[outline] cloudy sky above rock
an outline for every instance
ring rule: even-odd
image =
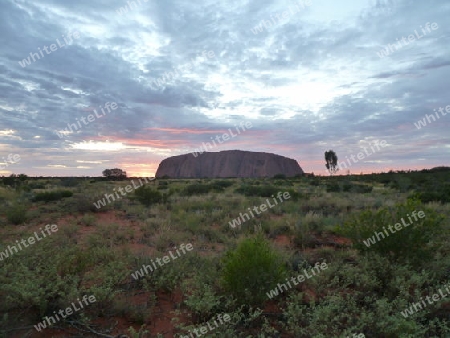
[[[119,1],[111,0],[1,0],[0,5],[0,170],[0,174],[25,173],[29,175],[80,176],[99,176],[104,168],[123,168],[130,175],[153,176],[160,161],[166,157],[190,152],[217,137],[223,141],[208,151],[239,149],[274,153],[296,159],[306,172],[325,174],[324,152],[332,148],[342,162],[348,158],[350,172],[354,173],[403,169],[418,169],[450,164],[450,115],[444,108],[450,104],[449,88],[450,70],[450,3],[443,0],[414,1],[380,0],[231,0],[223,1],[151,0]],[[252,128],[224,142],[222,135],[248,121]],[[357,155],[365,146],[369,151],[360,160]],[[374,147],[375,141],[386,141],[386,147]],[[11,155],[20,154],[20,161],[13,162]]]

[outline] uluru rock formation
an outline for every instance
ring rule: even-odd
[[[293,159],[270,153],[233,150],[228,151],[212,152],[207,152],[194,156],[192,153],[170,157],[164,160],[160,163],[155,176],[159,178],[166,176],[170,178],[215,178],[238,177],[272,177],[278,174],[282,174],[287,177],[291,177],[303,174],[303,171],[297,162]]]

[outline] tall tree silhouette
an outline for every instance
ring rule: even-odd
[[[338,158],[336,154],[333,150],[330,150],[325,152],[325,158],[326,164],[325,164],[327,169],[330,173],[330,175],[332,175],[336,173],[339,169],[337,166]]]

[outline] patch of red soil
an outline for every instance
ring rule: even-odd
[[[334,242],[340,245],[344,246],[351,245],[352,243],[350,239],[343,237],[342,237],[335,235],[330,235],[329,238]]]
[[[317,295],[314,290],[310,289],[311,288],[307,288],[304,290],[303,291],[305,295],[305,301],[308,302],[316,301],[317,299]]]
[[[108,211],[96,213],[95,214],[96,218],[98,223],[122,223],[124,221],[123,218],[119,222],[117,213],[121,213],[120,212],[112,210]]]
[[[270,300],[266,302],[266,303],[263,310],[264,313],[277,313],[281,314],[282,312],[282,310],[280,306],[279,301]]]
[[[58,219],[58,226],[61,225],[67,225],[71,223],[71,222],[75,220],[76,222],[77,217],[75,216],[69,215],[65,215],[67,216],[63,216],[59,218]]]
[[[279,235],[273,240],[276,245],[285,248],[290,248],[292,245],[291,241],[291,237],[287,235]]]
[[[177,288],[173,293],[169,294],[161,292],[158,293],[157,296],[158,301],[156,311],[150,318],[151,327],[150,331],[152,336],[156,336],[158,333],[163,335],[168,338],[173,338],[178,331],[171,320],[177,316],[174,313],[175,310],[180,307],[183,301],[183,295],[181,290]],[[184,321],[188,316],[183,316],[185,317],[180,320]]]

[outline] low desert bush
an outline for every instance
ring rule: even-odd
[[[69,177],[65,178],[61,178],[60,185],[60,186],[65,187],[74,187],[80,184],[81,180],[78,178],[72,177]]]
[[[245,185],[241,185],[239,188],[235,189],[235,193],[240,193],[247,197],[269,197],[276,196],[280,192],[288,192],[290,196],[289,201],[296,201],[302,196],[297,192],[292,189],[285,189],[278,187],[267,185],[259,186],[249,185]]]
[[[275,179],[286,179],[286,175],[284,174],[277,174],[272,177]]]
[[[326,191],[329,192],[340,192],[341,190],[341,189],[340,185],[336,182],[328,182],[326,186]]]
[[[294,244],[304,249],[308,247],[315,247],[317,244],[314,234],[321,235],[324,229],[324,218],[322,213],[313,211],[309,211],[306,215],[295,223],[294,232]]]
[[[374,253],[369,256],[356,256],[351,265],[346,262],[350,257],[341,256],[335,252],[328,269],[318,276],[309,281],[308,290],[313,289],[315,294],[320,296],[313,299],[305,293],[293,292],[289,294],[284,312],[284,325],[289,333],[296,337],[347,337],[356,332],[364,332],[368,337],[447,337],[449,330],[448,323],[445,319],[445,309],[429,307],[406,319],[399,314],[412,303],[417,302],[424,295],[433,294],[444,281],[435,280],[435,272],[415,271],[404,265],[393,263],[386,258]]]
[[[96,217],[94,215],[90,214],[86,214],[82,216],[81,221],[85,226],[91,226],[95,225],[96,221]]]
[[[71,204],[70,205],[70,209],[74,212],[84,213],[91,212],[96,212],[100,210],[95,207],[95,206],[93,202],[98,200],[102,198],[103,197],[97,196],[92,196],[88,194],[84,193],[82,194],[77,194],[70,200]],[[110,205],[103,206],[103,210],[107,209]]]
[[[234,182],[229,180],[218,180],[220,181],[215,181],[209,184],[216,189],[221,190],[222,190],[231,186],[235,183]]]
[[[441,185],[439,186],[433,186],[423,187],[413,194],[413,198],[414,197],[420,200],[424,203],[435,202],[439,202],[443,204],[446,203],[450,203],[450,185]]]
[[[163,194],[156,190],[154,190],[150,187],[143,186],[135,190],[135,195],[137,200],[146,206],[151,206],[149,205],[157,204],[163,201]]]
[[[158,181],[158,185],[157,190],[164,190],[169,189],[169,183],[166,181]]]
[[[206,184],[192,184],[183,189],[181,195],[186,196],[191,196],[201,194],[205,194],[209,193],[212,189],[212,187],[210,185]]]
[[[37,202],[41,201],[48,202],[60,200],[64,198],[70,197],[74,195],[73,194],[72,192],[68,190],[56,190],[58,191],[53,191],[38,193],[32,198],[32,201]]]
[[[221,180],[219,181],[214,181],[208,184],[200,183],[193,184],[189,185],[183,189],[181,195],[188,196],[190,196],[202,194],[206,194],[210,192],[222,192],[228,187],[233,185],[232,181]]]
[[[355,215],[341,226],[337,227],[337,232],[351,239],[354,247],[363,253],[373,251],[390,258],[416,264],[427,261],[432,257],[442,230],[442,226],[443,216],[431,209],[426,207],[415,200],[409,200],[404,204],[399,204],[391,210],[387,207],[381,208],[377,210],[367,210]],[[394,233],[389,233],[387,229],[390,225],[392,230],[395,224],[402,224],[402,219],[409,223],[408,218],[415,210],[416,216],[419,211],[424,211],[425,216],[416,220],[412,218],[413,222],[408,227],[404,227]],[[370,237],[375,243],[368,241]],[[381,235],[376,237],[376,234]]]
[[[275,194],[279,191],[279,188],[272,186],[265,185],[263,186],[243,185],[238,188],[234,191],[237,193],[243,194],[247,197],[255,197],[253,196],[262,197],[270,197]]]
[[[26,209],[23,205],[17,204],[14,205],[7,209],[6,214],[7,218],[9,222],[15,225],[18,225],[23,223],[27,220],[27,216]]]
[[[373,186],[372,185],[364,184],[355,184],[349,181],[345,181],[343,182],[328,182],[326,187],[326,191],[329,192],[343,192],[364,193],[368,193],[372,192],[373,188]]]
[[[38,182],[40,181],[34,182],[32,181],[28,183],[29,188],[34,189],[45,189],[45,184],[42,182]]]
[[[282,256],[272,249],[270,245],[262,235],[258,234],[257,236],[245,239],[240,243],[236,249],[228,252],[223,259],[222,279],[225,290],[235,297],[240,304],[253,305],[261,305],[267,298],[266,293],[283,280],[286,274],[285,267]]]
[[[213,314],[217,313],[223,301],[222,297],[216,294],[214,286],[214,281],[207,281],[208,277],[204,277],[204,268],[201,269],[202,273],[196,276],[191,279],[187,279],[182,282],[182,287],[187,296],[184,301],[185,304],[193,314],[195,317],[196,321],[205,321]],[[210,275],[216,275],[215,271],[209,269],[208,271]]]

